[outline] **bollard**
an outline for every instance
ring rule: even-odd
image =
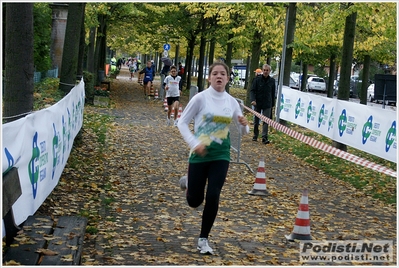
[[[192,86],[194,85],[190,86],[190,93],[189,100],[191,100],[191,99],[194,95],[198,93],[198,86]]]

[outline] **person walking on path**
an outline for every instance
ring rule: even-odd
[[[181,62],[179,62],[178,65],[178,75],[182,77],[183,77],[184,73],[184,67],[183,67]]]
[[[261,76],[263,73],[262,69],[258,68],[253,72],[255,72],[255,76],[252,81],[251,86],[253,82],[253,81],[257,76]],[[254,105],[250,105],[253,107],[250,107],[254,110],[255,110],[255,106]],[[254,114],[253,118],[253,122],[254,122],[256,117]]]
[[[181,178],[179,182],[181,189],[186,191],[186,198],[189,206],[195,208],[201,205],[204,200],[204,195],[206,183],[208,183],[205,199],[205,203],[202,216],[202,221],[197,248],[201,254],[212,254],[213,250],[208,243],[208,237],[216,217],[219,206],[219,199],[222,188],[225,181],[230,161],[230,140],[229,125],[233,121],[240,126],[239,129],[242,134],[249,133],[248,123],[241,110],[237,101],[225,91],[225,87],[229,80],[229,67],[222,62],[216,62],[210,66],[209,78],[210,84],[209,88],[197,94],[192,98],[183,112],[177,125],[185,141],[190,147],[190,151],[188,169],[188,175]],[[194,135],[190,130],[189,125],[192,119],[194,119]]]
[[[251,89],[250,94],[251,105],[254,105],[255,111],[271,119],[272,117],[272,109],[275,105],[275,92],[276,88],[275,83],[275,79],[269,76],[271,69],[269,64],[264,64],[262,70],[264,75],[257,76],[254,78]],[[270,142],[268,138],[268,124],[263,121],[262,136],[262,144],[269,144]],[[254,124],[254,135],[252,140],[256,142],[259,135],[259,129],[260,119],[257,117],[255,117]]]
[[[168,108],[167,117],[167,124],[169,127],[170,123],[170,117],[173,109],[174,115],[174,125],[177,126],[178,120],[177,115],[178,117],[179,101],[179,100],[182,88],[182,82],[181,77],[177,75],[177,70],[176,66],[171,66],[170,69],[171,74],[166,77],[164,81],[163,85],[166,91],[166,95]]]
[[[155,74],[155,71],[153,67],[152,68],[152,63],[149,59],[149,61],[147,61],[147,66],[139,72],[139,75],[144,74],[143,85],[144,83],[144,91],[145,97],[151,98],[150,97],[151,85],[152,85]]]

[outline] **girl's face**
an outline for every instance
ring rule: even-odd
[[[218,65],[214,66],[210,74],[209,81],[212,87],[216,90],[220,92],[224,91],[225,89],[226,84],[228,83],[229,79],[226,69],[221,65]]]

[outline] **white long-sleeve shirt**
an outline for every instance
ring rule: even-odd
[[[178,122],[178,127],[184,139],[191,149],[189,161],[193,163],[217,160],[225,160],[230,161],[230,139],[229,126],[233,120],[239,128],[240,134],[245,134],[249,133],[249,126],[242,126],[238,121],[238,116],[244,116],[236,99],[226,92],[219,92],[210,86],[209,88],[195,95],[190,101],[184,110]],[[201,143],[205,145],[208,153],[203,157],[193,153],[193,149]],[[189,125],[192,119],[194,119],[194,133],[190,132]]]
[[[166,97],[179,97],[180,95],[180,91],[182,87],[181,77],[179,76],[177,76],[173,77],[172,75],[168,75],[164,80],[164,86],[168,86],[168,90],[166,90]]]

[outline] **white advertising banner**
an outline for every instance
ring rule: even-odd
[[[21,186],[22,194],[14,204],[13,209],[15,223],[18,225],[24,222],[28,216],[33,215],[52,191],[58,183],[70,153],[73,143],[75,137],[83,125],[84,98],[85,98],[84,84],[83,79],[78,85],[73,88],[67,96],[51,107],[32,113],[21,119],[2,125],[2,170],[3,174],[13,167],[17,168]]]
[[[376,107],[368,106],[356,103],[334,99],[296,90],[283,86],[282,90],[280,110],[280,118],[307,128],[339,142],[396,163],[397,159],[396,116],[396,112]]]
[[[393,111],[383,109],[340,100],[337,100],[336,119],[337,119],[336,128],[334,139],[335,140],[355,148],[394,162],[398,161],[397,160],[396,115],[397,114]]]

